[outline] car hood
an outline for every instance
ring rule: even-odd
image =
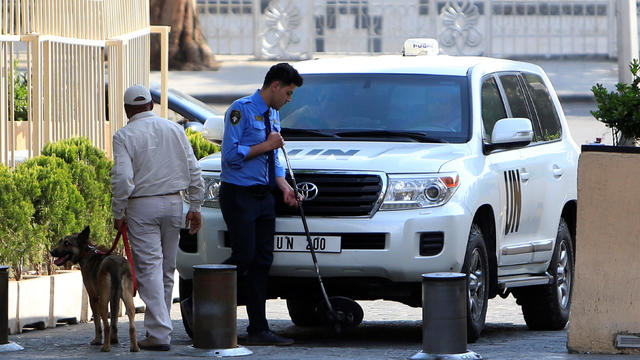
[[[296,170],[324,170],[357,171],[383,171],[387,173],[415,173],[438,172],[442,165],[449,161],[470,155],[468,144],[436,144],[414,143],[364,142],[300,142],[288,141],[286,147],[292,168]],[[202,169],[206,171],[220,171],[220,153],[215,153],[201,160]],[[280,164],[287,167],[283,153],[279,151]]]

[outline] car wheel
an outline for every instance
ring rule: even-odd
[[[323,318],[319,313],[318,302],[309,298],[288,298],[286,301],[289,314],[292,321],[295,325],[303,327],[309,327],[318,326],[323,324]]]
[[[467,342],[474,342],[478,339],[485,325],[486,315],[488,305],[489,265],[487,251],[482,232],[477,224],[473,224],[470,231],[462,272],[467,275]]]
[[[574,270],[574,256],[571,235],[565,220],[561,218],[558,230],[554,252],[548,270],[553,279],[550,284],[535,286],[519,289],[514,289],[514,294],[522,308],[523,315],[528,328],[532,330],[563,330],[569,318]]]
[[[192,306],[193,302],[192,292],[193,288],[193,282],[191,279],[187,280],[180,277],[179,280],[179,287],[180,305],[181,315],[184,327],[187,334],[190,338],[193,338],[192,326],[193,324],[193,310]]]

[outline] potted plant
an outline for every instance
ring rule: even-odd
[[[640,63],[636,59],[628,65],[633,77],[631,84],[617,83],[615,91],[608,92],[600,83],[591,88],[597,101],[597,110],[591,112],[594,117],[612,130],[613,146],[582,145],[578,168],[578,196],[576,216],[575,269],[567,343],[569,352],[586,353],[614,353],[637,354],[637,349],[629,345],[640,333],[640,323],[628,320],[638,318],[640,311],[636,301],[640,296],[640,286],[636,286],[635,276],[640,270],[640,263],[636,261],[640,235],[640,224],[637,220],[637,215],[640,210],[640,194],[635,190],[637,179],[640,175],[640,147],[633,146],[640,137]]]
[[[640,64],[636,58],[629,64],[629,69],[633,76],[633,80],[631,84],[621,83],[616,83],[616,90],[609,92],[603,85],[598,83],[591,89],[595,97],[597,104],[597,110],[590,113],[597,119],[602,122],[608,127],[612,129],[613,145],[615,146],[634,145],[637,140],[640,139],[640,90],[639,86],[640,82]]]

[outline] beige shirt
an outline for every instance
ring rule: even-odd
[[[170,194],[183,190],[187,190],[191,211],[199,211],[204,198],[204,186],[201,174],[201,169],[183,129],[180,125],[169,120],[158,117],[151,111],[136,114],[130,118],[128,124],[116,132],[113,138],[113,153],[114,165],[111,172],[112,180],[112,208],[114,219],[120,219],[124,217],[128,199],[132,197],[137,197]]]

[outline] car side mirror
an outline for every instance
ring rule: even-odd
[[[526,118],[505,118],[497,121],[494,126],[491,137],[490,143],[484,145],[485,153],[489,153],[493,150],[501,148],[509,148],[522,147],[527,145],[532,141],[533,135],[532,125],[530,120]]]
[[[224,118],[225,117],[221,116],[208,117],[203,126],[202,133],[205,139],[218,145],[220,145],[222,142],[224,131]]]

